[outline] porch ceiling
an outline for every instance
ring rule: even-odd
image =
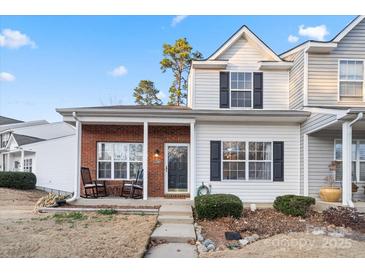
[[[365,131],[365,120],[360,120],[362,121],[359,121],[352,126],[353,131]],[[337,121],[337,122],[332,124],[327,127],[326,127],[322,129],[329,130],[335,130],[342,131],[342,121]]]

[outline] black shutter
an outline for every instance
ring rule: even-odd
[[[229,99],[230,101],[229,94],[229,72],[220,72],[220,108],[229,108]]]
[[[211,141],[210,144],[210,180],[213,181],[221,181],[221,141]]]
[[[273,181],[284,181],[284,142],[273,142]]]
[[[253,108],[256,109],[262,109],[263,107],[263,73],[261,72],[254,72],[253,79]]]

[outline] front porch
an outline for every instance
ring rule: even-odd
[[[77,199],[85,192],[79,173],[79,168],[86,167],[90,169],[92,179],[106,181],[108,197],[96,199],[103,203],[107,200],[108,204],[129,205],[133,202],[133,207],[137,204],[146,205],[146,199],[150,205],[161,204],[161,199],[156,203],[156,198],[168,198],[165,203],[169,204],[177,200],[190,201],[194,196],[195,184],[194,180],[195,176],[195,136],[195,120],[163,119],[131,119],[127,117],[121,118],[116,122],[94,122],[78,120],[76,124],[79,143],[79,160],[77,165],[78,173]],[[143,201],[120,198],[123,182],[134,181],[137,171],[143,169]],[[75,203],[82,201],[88,205],[88,199],[78,199]]]
[[[303,139],[303,182],[304,194],[318,198],[320,189],[327,184],[326,177],[331,175],[335,181],[334,185],[342,187],[342,193],[341,202],[330,204],[333,206],[340,205],[356,207],[365,211],[364,203],[365,199],[365,124],[361,113],[350,113],[342,116],[318,127],[309,132],[305,133]],[[318,206],[323,209],[329,206],[329,203],[325,203],[318,199]],[[329,166],[332,162],[336,163],[336,171],[330,171]]]

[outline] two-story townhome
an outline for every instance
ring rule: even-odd
[[[189,76],[188,107],[117,106],[57,109],[65,121],[76,125],[78,140],[78,164],[75,169],[79,171],[81,166],[89,168],[94,179],[106,180],[109,194],[119,195],[122,181],[135,178],[138,169],[144,168],[144,198],[155,197],[195,197],[197,188],[203,183],[211,188],[211,193],[234,193],[244,201],[271,202],[279,195],[300,192],[300,126],[310,115],[309,111],[289,109],[289,72],[293,63],[282,59],[244,25],[206,60],[193,62]],[[80,196],[80,178],[78,178],[75,191],[76,196]]]
[[[89,167],[93,179],[105,180],[109,194],[119,195],[123,181],[134,179],[138,170],[143,169],[143,198],[158,197],[194,197],[198,187],[204,184],[210,187],[212,193],[231,193],[237,195],[245,202],[271,202],[280,194],[302,194],[318,197],[320,187],[326,183],[324,178],[328,173],[328,166],[334,159],[340,163],[335,179],[343,183],[343,203],[351,205],[351,179],[359,183],[365,180],[365,136],[361,130],[364,126],[361,107],[365,107],[364,96],[365,22],[362,17],[358,17],[330,42],[309,41],[279,56],[247,27],[243,26],[207,59],[192,62],[188,83],[188,105],[184,107],[162,106],[115,106],[57,109],[64,121],[76,125],[77,145],[76,175],[74,198],[78,198],[83,191],[80,181],[80,167]],[[351,150],[354,156],[351,160]]]
[[[76,156],[76,146],[75,129],[67,123],[61,122],[50,123],[44,120],[37,121],[19,122],[0,125],[0,171],[9,171],[32,172],[36,175],[37,179],[36,188],[54,192],[69,193],[73,192],[74,172],[74,168]]]
[[[358,16],[336,36],[329,42],[308,41],[280,55],[283,60],[294,62],[289,74],[289,107],[293,109],[302,110],[311,112],[311,116],[301,125],[301,178],[300,193],[312,196],[318,196],[319,190],[324,183],[324,178],[329,174],[328,166],[332,160],[338,162],[335,179],[342,187],[342,202],[346,205],[352,205],[352,181],[360,188],[353,196],[354,200],[364,199],[365,167],[365,121],[362,117],[365,107],[364,73],[365,53],[365,23],[364,16]]]

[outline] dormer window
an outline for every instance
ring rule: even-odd
[[[361,60],[339,60],[339,100],[362,100],[364,92],[364,62]]]
[[[231,96],[231,108],[251,108],[252,106],[253,79],[253,74],[250,72],[231,72],[230,86]]]

